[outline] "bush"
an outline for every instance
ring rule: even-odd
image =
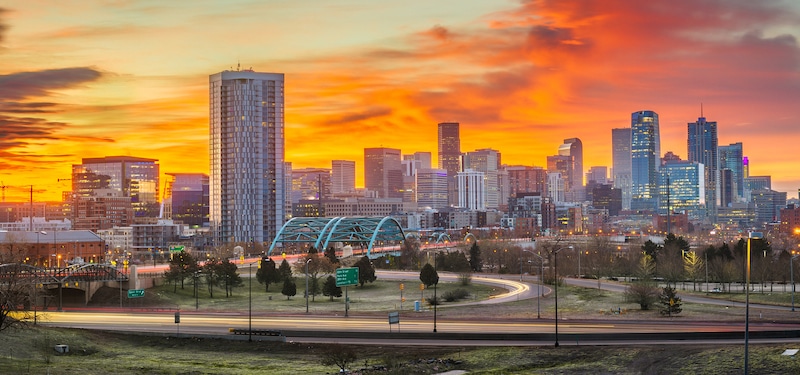
[[[466,286],[470,285],[471,281],[471,273],[467,272],[463,272],[465,273],[460,273],[458,276],[459,281],[462,286]]]
[[[452,302],[467,298],[469,296],[469,292],[467,290],[460,288],[450,291],[444,293],[442,297],[446,302]]]
[[[435,300],[434,297],[426,297],[425,299],[428,304],[432,306],[441,304],[442,300],[442,298],[441,297],[437,297]]]

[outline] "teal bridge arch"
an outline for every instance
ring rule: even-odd
[[[403,229],[397,220],[391,217],[335,217],[331,218],[311,217],[296,217],[286,222],[277,234],[268,249],[267,256],[270,256],[275,247],[279,243],[313,243],[313,246],[321,252],[334,242],[367,243],[367,256],[370,256],[373,247],[377,242],[390,241],[404,241],[405,237]]]

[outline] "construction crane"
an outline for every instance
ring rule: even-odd
[[[0,189],[2,189],[2,202],[5,202],[5,192],[8,187],[8,186],[5,185],[4,182],[0,181]]]

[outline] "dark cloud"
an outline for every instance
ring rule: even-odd
[[[324,122],[325,125],[337,125],[348,124],[378,117],[390,115],[393,111],[389,108],[385,107],[376,107],[362,112],[346,114],[336,118],[331,118]]]
[[[0,113],[12,113],[16,114],[31,113],[50,113],[55,112],[55,110],[58,105],[57,103],[43,102],[0,102]]]
[[[0,100],[4,101],[17,100],[23,100],[35,97],[47,96],[52,90],[74,87],[80,84],[93,81],[98,79],[102,76],[101,72],[92,68],[84,67],[79,67],[75,68],[70,68],[54,69],[30,72],[23,72],[13,73],[6,75],[0,75]]]
[[[3,14],[7,12],[7,9],[1,8],[0,9],[0,42],[1,44],[4,40],[5,32],[8,28],[8,26],[3,22],[2,18]]]

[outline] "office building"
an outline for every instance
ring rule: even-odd
[[[501,155],[498,151],[490,149],[480,149],[475,151],[469,152],[463,154],[462,165],[465,170],[471,170],[484,173],[485,183],[485,207],[489,209],[497,209],[501,203],[501,195],[499,176],[498,172],[501,161]]]
[[[376,192],[379,198],[403,198],[403,177],[401,159],[401,153],[399,149],[387,148],[364,148],[364,179],[366,189]]]
[[[577,138],[564,139],[564,143],[558,147],[558,155],[565,156],[569,158],[566,174],[561,173],[565,180],[565,188],[567,200],[573,202],[584,201],[583,166],[583,150],[581,140]]]
[[[744,200],[744,180],[745,176],[743,158],[743,144],[739,142],[725,146],[719,146],[718,149],[719,169],[729,169],[732,175],[733,199],[738,202]]]
[[[349,194],[356,191],[356,162],[349,160],[333,160],[331,163],[331,193],[336,194]]]
[[[164,204],[165,214],[161,216],[166,219],[170,219],[194,228],[209,227],[209,175],[201,173],[167,173],[168,180],[166,184],[164,195]]]
[[[652,111],[638,111],[631,114],[631,158],[632,186],[631,209],[636,210],[655,210],[658,203],[658,173],[660,165],[660,138],[658,114]]]
[[[761,189],[751,191],[752,201],[755,207],[755,223],[758,228],[763,228],[766,224],[780,221],[780,210],[786,207],[787,199],[787,192],[779,192],[768,189]]]
[[[459,200],[458,207],[470,210],[475,210],[482,211],[486,210],[486,198],[485,173],[468,169],[462,172],[458,172],[457,177],[457,188]]]
[[[703,164],[705,173],[704,180],[706,191],[705,201],[707,214],[714,217],[719,200],[717,192],[719,171],[718,162],[718,148],[717,121],[708,122],[701,112],[701,117],[695,122],[687,124],[687,139],[688,161]]]
[[[660,190],[659,209],[659,214],[670,214],[674,212],[686,212],[691,218],[698,219],[704,217],[706,213],[705,172],[703,164],[695,162],[679,160],[671,160],[666,162],[660,167],[659,174],[660,178],[658,186]]]
[[[508,175],[509,185],[509,196],[515,196],[521,193],[526,193],[539,192],[543,196],[547,196],[547,172],[542,167],[528,166],[505,166],[504,168]]]
[[[291,201],[293,205],[297,203],[301,200],[323,200],[331,198],[331,170],[323,168],[301,168],[299,169],[292,169],[291,174],[292,178],[291,191]]]
[[[210,224],[217,245],[234,242],[251,242],[262,243],[271,242],[284,223],[287,216],[287,203],[284,146],[284,75],[280,73],[262,73],[249,70],[220,72],[209,77],[210,103]]]
[[[457,173],[461,171],[461,157],[459,123],[455,122],[438,123],[438,168],[446,170],[448,174],[448,201],[450,206],[455,206],[458,202],[458,193],[456,179]]]
[[[631,151],[632,137],[631,128],[617,128],[612,130],[612,171],[613,187],[621,190],[622,198],[622,210],[630,210],[631,206],[632,188],[632,168]]]
[[[438,210],[444,209],[448,207],[447,180],[447,171],[443,169],[418,169],[416,175],[416,201],[419,208],[424,209],[428,208]]]
[[[82,158],[82,164],[72,165],[72,198],[97,196],[97,191],[103,191],[103,195],[107,196],[111,194],[115,196],[129,198],[136,217],[157,217],[160,211],[159,202],[159,166],[156,159],[143,158],[127,156],[112,156],[99,158]]]

